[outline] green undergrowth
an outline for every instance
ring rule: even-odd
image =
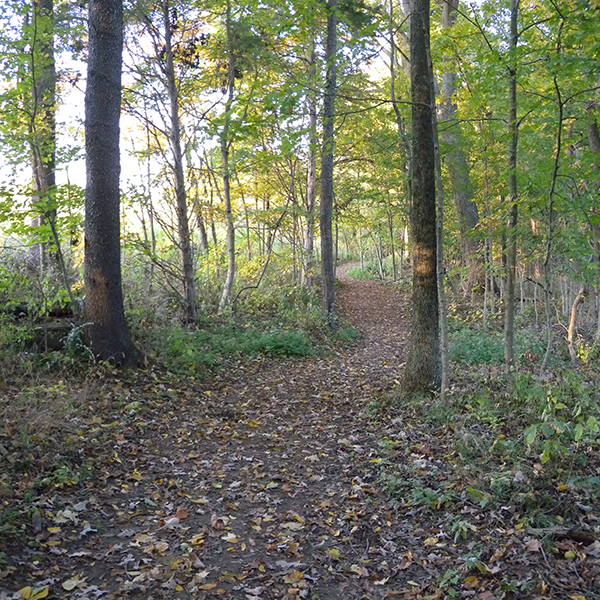
[[[509,395],[501,377],[490,377],[489,372],[471,373],[456,383],[446,403],[425,398],[398,399],[390,395],[372,404],[367,412],[367,418],[385,422],[388,418],[397,423],[410,423],[413,443],[401,458],[394,453],[407,442],[382,439],[382,459],[379,483],[390,496],[403,506],[424,508],[444,522],[443,529],[451,531],[455,541],[473,537],[476,523],[478,529],[487,520],[502,518],[504,527],[531,528],[570,526],[600,532],[600,517],[592,507],[600,506],[600,392],[595,384],[599,374],[585,369],[580,372],[569,370],[556,371],[552,378],[526,373],[516,375],[514,393]],[[464,514],[477,515],[476,519],[465,519]]]
[[[376,280],[389,279],[393,278],[393,268],[391,259],[385,259],[381,265],[376,261],[367,261],[363,262],[362,267],[358,267],[348,270],[348,276],[355,279],[370,280]]]
[[[485,331],[473,329],[461,329],[450,334],[450,359],[454,362],[461,362],[471,366],[484,365],[499,365],[504,363],[504,338],[503,333],[495,331]],[[516,339],[516,359],[527,363],[538,362],[543,357],[545,350],[544,341],[538,333],[525,331],[517,334]]]
[[[314,351],[314,344],[308,333],[286,329],[262,330],[254,325],[229,324],[222,326],[210,326],[194,331],[189,331],[179,328],[158,332],[159,338],[155,340],[154,345],[157,359],[162,362],[171,370],[178,372],[192,372],[221,365],[227,358],[250,358],[260,356],[295,357],[310,356]]]

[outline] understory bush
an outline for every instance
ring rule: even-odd
[[[462,329],[450,334],[450,357],[451,361],[461,362],[470,365],[491,365],[504,363],[504,337],[502,332],[486,332],[476,329]],[[517,359],[529,362],[538,362],[543,355],[545,350],[544,342],[539,333],[525,331],[517,334],[515,348]]]
[[[197,372],[219,365],[229,357],[237,358],[263,356],[307,356],[313,353],[313,344],[309,336],[305,333],[288,329],[263,331],[254,326],[227,325],[194,331],[187,331],[176,326],[169,330],[156,331],[157,335],[152,346],[158,360],[164,362],[167,367],[174,371]]]

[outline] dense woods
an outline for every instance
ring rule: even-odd
[[[333,263],[358,258],[365,272],[398,281],[407,276],[414,256],[418,200],[413,203],[414,169],[423,165],[410,146],[423,143],[412,111],[424,105],[411,99],[409,31],[413,6],[362,2],[267,5],[170,1],[125,3],[122,121],[122,249],[128,317],[134,328],[149,318],[192,325],[219,312],[241,310],[273,289],[308,290],[316,273],[314,258],[322,258],[322,308],[333,325],[334,308]],[[534,4],[517,2],[510,5],[441,3],[432,5],[431,74],[415,68],[433,87],[445,220],[443,238],[445,285],[481,314],[484,329],[503,321],[507,373],[516,369],[516,316],[545,335],[547,347],[532,352],[546,364],[564,346],[552,330],[565,326],[571,363],[599,336],[597,191],[598,145],[596,102],[598,83],[597,49],[592,32],[597,9],[592,3]],[[3,28],[3,250],[5,325],[12,328],[11,314],[22,309],[32,321],[44,322],[53,310],[71,310],[83,324],[83,231],[85,183],[80,174],[83,151],[92,167],[99,161],[83,148],[84,120],[90,143],[94,117],[73,109],[95,87],[84,66],[96,45],[82,24],[87,7],[68,2],[7,3]],[[88,235],[91,254],[100,245]],[[81,331],[91,339],[95,324]],[[314,244],[317,222],[321,244]]]
[[[589,460],[600,440],[598,396],[600,347],[600,44],[597,31],[600,6],[595,0],[507,0],[463,4],[456,0],[157,0],[0,0],[0,366],[0,458],[28,454],[3,438],[35,439],[29,415],[32,388],[62,389],[63,382],[115,381],[147,377],[151,388],[164,376],[197,385],[214,377],[234,380],[254,361],[339,354],[358,342],[360,328],[339,307],[335,268],[352,262],[348,275],[360,282],[377,282],[410,301],[406,316],[386,305],[384,317],[401,329],[407,345],[382,363],[393,369],[395,386],[368,391],[378,420],[405,409],[416,419],[472,419],[494,439],[482,454],[490,458],[499,444],[529,460],[537,478],[550,462],[549,486],[567,485],[568,460]],[[0,518],[0,540],[25,513],[16,484],[15,459],[0,481],[16,517]],[[585,490],[574,487],[574,503],[593,506],[598,497],[597,466],[587,463]],[[391,466],[378,480],[392,497],[399,475]],[[493,492],[473,487],[463,493],[483,508]],[[598,533],[595,521],[565,514],[580,528]],[[562,525],[562,520],[531,520],[533,529]],[[458,524],[454,541],[466,540],[473,530]],[[6,561],[0,543],[0,591]],[[164,398],[173,398],[172,383],[164,383]],[[81,401],[93,412],[98,398]]]

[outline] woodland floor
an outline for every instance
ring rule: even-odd
[[[340,268],[338,298],[342,313],[362,334],[360,341],[322,358],[247,361],[201,385],[163,375],[133,374],[129,380],[87,381],[79,389],[79,403],[87,417],[61,425],[81,462],[91,465],[91,477],[74,485],[57,477],[40,494],[30,491],[36,465],[29,464],[1,490],[4,510],[15,510],[30,501],[29,522],[4,548],[4,568],[0,562],[0,598],[145,599],[179,598],[296,599],[476,598],[482,600],[506,598],[600,599],[600,544],[592,537],[577,541],[567,534],[548,545],[546,532],[532,532],[523,527],[520,502],[535,485],[536,465],[527,472],[504,467],[516,501],[508,505],[495,504],[464,471],[453,445],[453,425],[416,419],[410,406],[387,414],[373,409],[374,400],[390,396],[397,385],[408,342],[407,301],[385,285],[348,278],[344,267]],[[16,452],[8,423],[0,437],[0,464],[16,469]],[[583,507],[580,520],[588,530],[597,524],[597,507]]]

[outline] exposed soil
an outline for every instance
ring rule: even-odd
[[[33,510],[24,538],[6,549],[10,567],[0,574],[0,599],[18,598],[16,591],[30,585],[29,597],[47,585],[50,597],[80,599],[111,598],[237,598],[246,600],[310,598],[314,600],[466,597],[490,600],[497,598],[598,598],[600,545],[592,538],[578,542],[566,537],[561,555],[547,555],[542,541],[518,527],[520,507],[503,507],[481,514],[480,498],[467,494],[470,482],[457,480],[457,457],[444,439],[453,427],[411,422],[411,410],[383,416],[370,408],[373,402],[397,386],[409,339],[405,300],[385,285],[347,278],[348,265],[339,269],[338,303],[343,314],[362,334],[360,341],[326,358],[249,361],[199,387],[184,381],[144,376],[125,384],[115,379],[109,392],[105,384],[81,388],[82,402],[91,407],[89,421],[73,424],[73,436],[85,439],[80,457],[94,465],[93,477],[81,486],[55,486]],[[393,483],[381,475],[395,469],[405,481],[418,481],[426,489],[447,489],[448,494],[420,503],[406,492],[393,493]],[[5,505],[23,501],[18,488]]]

